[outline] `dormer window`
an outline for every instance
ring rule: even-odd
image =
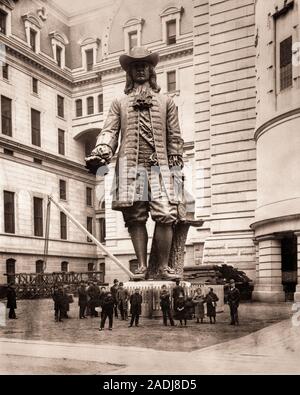
[[[30,46],[34,53],[35,51],[36,53],[37,44],[36,46],[37,36],[37,32],[35,31],[36,30],[30,29]]]
[[[164,42],[168,45],[172,45],[177,43],[179,38],[180,38],[180,25],[181,17],[184,11],[185,10],[181,7],[182,8],[173,7],[169,7],[163,11],[160,15],[161,16],[162,24],[163,42]]]
[[[93,49],[90,49],[86,51],[86,70],[88,71],[92,71],[94,66],[94,53]]]
[[[145,21],[141,18],[132,18],[125,23],[123,27],[124,35],[124,40],[125,52],[130,53],[134,47],[141,46],[142,44],[142,28]]]
[[[61,69],[62,65],[62,49],[61,47],[57,45],[56,48],[56,58],[57,64]]]
[[[167,23],[167,44],[169,45],[176,44],[176,20],[172,20],[168,22]]]
[[[133,48],[137,47],[138,45],[138,36],[136,31],[129,33],[129,51],[131,52]]]
[[[15,6],[15,2],[12,0],[4,0],[0,1],[0,34],[7,35],[5,36],[10,36],[11,34],[12,16],[12,12]]]
[[[100,41],[98,38],[94,37],[90,37],[83,40],[79,41],[80,47],[81,45],[82,61],[82,66],[84,70],[89,72],[94,70],[93,69],[97,62],[97,55],[99,47]]]
[[[0,9],[0,33],[4,34],[5,35],[6,35],[7,29],[6,30],[7,20],[7,13],[4,11]]]
[[[54,60],[60,68],[64,69],[65,67],[65,60],[66,56],[65,55],[66,47],[69,43],[69,42],[68,38],[63,34],[55,31],[49,34],[51,41],[53,53]]]
[[[28,13],[28,14],[23,15],[22,19],[23,19],[25,26],[26,37],[27,41],[27,45],[31,48],[33,52],[38,53],[40,53],[40,31],[42,27],[40,20],[33,14],[32,13]]]

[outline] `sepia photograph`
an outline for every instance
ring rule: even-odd
[[[300,375],[300,0],[0,0],[0,375],[98,376],[98,390],[135,392],[139,390],[200,390],[199,376],[230,375]]]

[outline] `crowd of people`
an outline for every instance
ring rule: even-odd
[[[79,319],[86,319],[88,315],[93,318],[100,316],[100,332],[104,329],[107,319],[108,321],[108,329],[112,331],[114,318],[119,318],[124,321],[129,320],[129,312],[131,316],[129,327],[139,326],[139,320],[142,313],[142,307],[143,299],[138,287],[131,295],[125,287],[123,283],[115,279],[113,284],[108,290],[105,286],[99,287],[96,281],[87,283],[81,282],[77,291],[78,295]],[[205,304],[206,306],[206,315],[209,319],[210,324],[216,324],[216,309],[219,298],[211,287],[206,295],[200,286],[191,297],[186,297],[184,288],[180,285],[180,281],[177,280],[171,294],[166,285],[162,285],[160,293],[160,304],[162,313],[163,323],[166,327],[169,321],[171,326],[175,326],[175,321],[178,321],[179,326],[187,326],[187,321],[195,319],[197,323],[204,323],[205,315]],[[70,304],[74,302],[73,296],[69,291],[69,287],[61,285],[54,288],[52,296],[54,304],[54,317],[56,322],[61,322],[65,319],[69,318],[68,313],[70,309]],[[230,308],[231,325],[239,325],[238,309],[240,301],[240,291],[236,288],[234,280],[230,280],[230,288],[226,296],[226,300]],[[9,319],[16,319],[16,293],[14,284],[10,284],[8,288],[7,297],[7,307],[9,310]],[[127,310],[130,305],[130,311]]]

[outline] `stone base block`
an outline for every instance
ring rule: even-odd
[[[270,303],[276,303],[285,302],[285,294],[283,290],[282,289],[274,290],[265,290],[257,288],[253,291],[252,298],[253,301],[263,302]]]
[[[300,303],[300,285],[297,285],[295,294],[294,295],[294,301]]]

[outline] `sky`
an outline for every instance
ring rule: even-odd
[[[92,8],[103,2],[103,0],[53,0],[53,2],[60,6],[63,9],[68,13],[72,13]],[[113,3],[114,0],[112,0]]]

